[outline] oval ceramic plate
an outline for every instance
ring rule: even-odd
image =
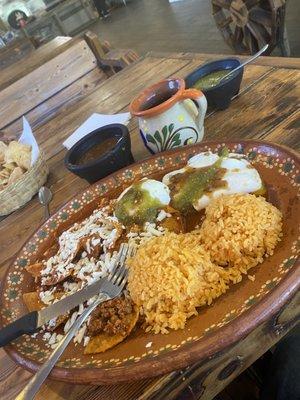
[[[191,318],[188,322],[184,330],[173,331],[166,335],[145,333],[140,327],[122,343],[102,354],[84,355],[82,346],[71,343],[50,375],[54,378],[69,382],[107,384],[153,376],[181,368],[207,357],[221,350],[238,340],[274,313],[296,292],[299,281],[296,276],[297,258],[300,243],[297,231],[300,219],[299,189],[300,185],[300,162],[295,153],[288,149],[265,142],[243,141],[232,141],[225,144],[233,152],[246,154],[260,173],[267,186],[269,200],[283,212],[283,239],[275,249],[275,253],[261,264],[251,270],[251,275],[255,275],[255,282],[250,281],[246,276],[241,283],[232,286],[228,292],[219,298],[210,306],[199,309],[199,315]],[[24,270],[25,266],[35,261],[51,244],[56,236],[76,221],[89,215],[96,206],[101,197],[115,197],[122,189],[133,181],[145,176],[160,178],[167,172],[182,167],[190,157],[199,152],[210,150],[216,153],[225,145],[214,142],[206,142],[157,155],[120,171],[91,186],[67,204],[41,227],[22,249],[7,274],[2,288],[1,299],[2,304],[1,313],[3,326],[27,312],[22,300],[22,293],[31,291],[33,283],[31,277]],[[32,371],[36,371],[43,362],[47,360],[51,352],[39,337],[23,336],[6,347],[6,351],[19,364]]]

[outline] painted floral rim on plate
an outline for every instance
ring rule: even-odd
[[[225,145],[233,152],[246,154],[255,166],[276,173],[288,185],[286,197],[294,198],[294,194],[299,196],[300,184],[299,158],[288,149],[265,142],[249,141],[233,141],[225,143],[206,142],[159,154],[120,171],[91,186],[64,206],[43,225],[37,231],[22,249],[7,274],[2,289],[2,303],[1,314],[2,324],[6,325],[27,312],[21,298],[28,281],[24,267],[34,261],[43,247],[47,247],[47,242],[53,240],[55,234],[60,227],[66,227],[80,217],[85,210],[96,204],[98,199],[119,187],[128,185],[133,181],[142,177],[180,168],[192,156],[201,151],[220,151]],[[286,256],[281,258],[276,268],[276,274],[265,280],[236,307],[228,308],[221,317],[211,323],[202,330],[192,330],[190,335],[186,333],[183,340],[173,340],[155,343],[155,338],[152,334],[150,339],[154,344],[150,349],[146,347],[138,353],[119,355],[112,357],[97,355],[88,358],[78,355],[78,351],[71,354],[67,351],[52,372],[52,376],[58,379],[77,382],[89,382],[108,383],[112,376],[115,382],[136,378],[134,371],[143,366],[144,377],[151,376],[188,365],[188,363],[200,358],[200,354],[196,358],[197,348],[202,350],[202,355],[208,354],[217,334],[242,318],[246,321],[253,310],[266,298],[268,293],[273,293],[282,286],[287,277],[293,282],[292,275],[296,268],[300,247],[300,238],[295,235],[288,249],[284,249]],[[43,342],[26,335],[18,339],[5,348],[13,359],[29,370],[36,370],[40,364],[47,360],[53,350]],[[243,326],[243,331],[254,327],[253,323]],[[152,370],[149,366],[157,365],[158,370]],[[235,332],[236,340],[242,332]],[[289,293],[291,295],[291,286],[289,282]],[[280,188],[283,184],[278,181]]]

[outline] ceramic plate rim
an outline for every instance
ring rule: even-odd
[[[127,365],[114,366],[113,368],[98,367],[92,368],[74,368],[54,367],[49,377],[56,380],[72,383],[85,384],[107,384],[118,383],[157,376],[182,368],[211,356],[234,344],[277,312],[297,291],[300,287],[300,280],[294,279],[300,263],[299,256],[295,263],[295,268],[287,273],[278,285],[261,298],[259,302],[248,309],[229,323],[194,342],[181,347],[169,353],[162,354],[155,358],[147,359],[142,359],[138,362]],[[180,148],[182,152],[191,148],[210,146],[242,144],[253,146],[266,146],[277,149],[289,154],[300,163],[300,158],[298,153],[286,146],[266,141],[240,139],[224,140],[203,141],[197,144]],[[36,372],[42,364],[24,357],[19,352],[15,346],[9,344],[3,348],[11,358],[22,367],[31,372]],[[105,178],[113,177],[131,167],[140,165],[152,159],[170,155],[181,151],[177,149],[155,154],[119,170]],[[0,289],[0,299],[2,299],[4,284],[11,268],[27,242],[49,221],[47,220],[39,226],[29,239],[25,241],[5,273]],[[61,206],[50,218],[55,218],[65,206],[83,193],[101,183],[102,179],[94,184],[80,191],[68,201]],[[3,318],[0,313],[0,326],[3,326]],[[244,320],[249,322],[243,325]]]

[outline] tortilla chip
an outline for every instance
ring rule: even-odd
[[[28,293],[24,293],[23,296],[23,300],[26,306],[30,312],[34,311],[38,311],[45,307],[45,306],[40,299],[38,293],[36,292],[30,292]]]
[[[5,160],[5,153],[7,149],[8,146],[2,141],[0,141],[0,163],[2,164]]]
[[[5,168],[1,170],[0,173],[0,178],[3,179],[8,179],[10,175],[11,171]]]
[[[0,186],[6,187],[5,186],[7,185],[8,181],[9,178],[4,178],[0,177]]]
[[[14,141],[13,141],[9,143],[10,147],[10,149],[8,145],[7,148],[5,152],[5,163],[9,163],[14,162],[12,147],[14,147],[13,143],[18,143]]]
[[[25,267],[26,271],[31,275],[36,278],[40,277],[41,276],[41,272],[43,268],[43,264],[41,263],[36,263]]]
[[[11,172],[11,174],[8,180],[8,185],[9,185],[15,182],[22,176],[23,176],[24,173],[22,169],[23,168],[17,167]]]
[[[96,245],[97,246],[91,247],[89,254],[88,252],[89,257],[91,257],[97,259],[99,258],[102,248],[102,246],[100,243]]]
[[[64,275],[62,274],[57,274],[54,270],[53,274],[46,277],[43,277],[43,285],[48,286],[52,286],[64,281],[65,280],[73,274],[73,269],[69,269],[71,270],[66,271]]]
[[[31,161],[31,146],[26,145],[15,141],[11,141],[8,146],[8,148],[5,153],[5,161],[6,163],[10,163],[15,162],[18,166],[23,168],[27,171],[30,167]]]
[[[13,162],[9,163],[5,163],[1,166],[4,168],[9,171],[13,171],[17,166],[17,164]]]
[[[84,350],[84,354],[91,354],[102,353],[120,343],[128,336],[129,336],[135,326],[137,322],[139,317],[139,313],[137,307],[134,307],[134,312],[125,317],[127,319],[129,327],[127,335],[124,336],[120,334],[117,334],[112,336],[106,333],[102,333],[93,337],[91,337],[89,342]]]
[[[90,257],[98,258],[100,256],[101,248],[102,250],[102,245],[100,241],[97,245],[93,246],[92,241],[99,238],[100,240],[100,236],[94,235],[89,235],[91,236],[86,236],[80,239],[79,244],[77,248],[76,253],[74,257],[74,258],[78,257],[84,250]]]
[[[53,272],[49,275],[44,277],[43,280],[43,285],[48,286],[52,286],[57,284],[58,283],[63,281],[73,274],[73,270],[69,269],[71,270],[66,271],[65,275],[57,274],[57,273],[53,267]],[[26,271],[35,278],[37,278],[41,277],[41,272],[44,268],[43,263],[39,262],[36,263],[25,267]],[[52,248],[48,249],[49,250]]]

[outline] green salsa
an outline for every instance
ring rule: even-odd
[[[174,175],[171,177],[169,186],[171,193],[171,206],[183,213],[186,214],[193,210],[193,203],[197,201],[204,193],[208,195],[216,189],[224,188],[227,187],[227,183],[223,178],[226,172],[226,169],[220,167],[223,160],[229,153],[227,148],[223,148],[220,153],[220,158],[213,164],[209,166],[201,168],[190,168],[186,170],[186,172]]]
[[[135,224],[142,225],[146,222],[154,222],[156,219],[158,213],[158,209],[162,207],[162,205],[159,200],[152,197],[147,190],[145,190],[141,187],[142,183],[133,184],[130,188],[117,203],[115,209],[115,214],[118,219],[119,220],[126,225],[130,225]]]
[[[199,89],[208,89],[213,87],[217,85],[219,82],[229,71],[228,69],[224,69],[226,70],[221,70],[215,71],[203,76],[193,85],[194,88]]]
[[[193,209],[193,203],[199,199],[204,193],[217,188],[225,187],[227,182],[221,179],[227,170],[220,168],[221,160],[220,158],[217,162],[209,167],[199,168],[196,169],[192,168],[183,173],[171,177],[171,183],[170,187],[172,200],[170,205],[184,214],[190,213]]]

